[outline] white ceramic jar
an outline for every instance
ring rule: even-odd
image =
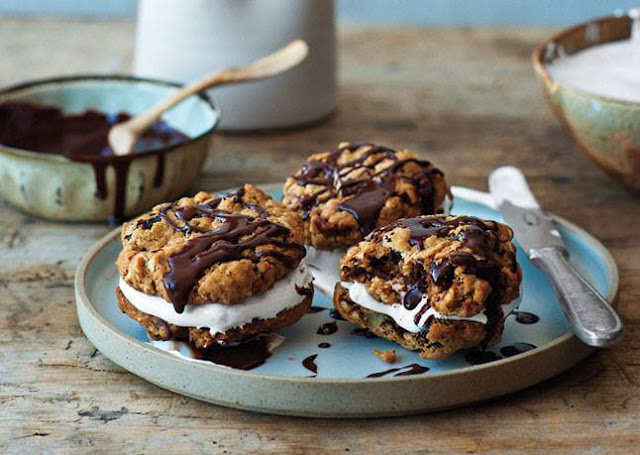
[[[231,66],[244,65],[281,47],[299,36],[311,46],[309,56],[300,66],[284,74],[269,80],[212,89],[211,96],[222,111],[221,130],[255,130],[294,126],[312,122],[328,115],[335,107],[335,33],[334,0],[141,0],[139,4],[134,67],[134,75],[186,82],[196,79],[209,72]]]

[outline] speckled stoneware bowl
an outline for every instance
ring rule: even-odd
[[[174,199],[185,193],[198,174],[206,157],[211,134],[219,119],[219,113],[206,95],[191,96],[162,117],[165,121],[187,135],[191,139],[179,144],[124,157],[102,157],[99,161],[83,162],[81,157],[71,160],[62,155],[35,152],[0,145],[0,195],[11,203],[27,212],[50,219],[74,221],[103,221],[113,217],[126,219],[149,209],[158,202]],[[37,81],[9,88],[0,92],[0,102],[19,101],[59,107],[66,113],[79,113],[91,108],[108,113],[124,111],[136,115],[177,90],[179,85],[161,81],[121,76],[78,76]]]
[[[640,191],[640,103],[620,100],[592,94],[553,80],[546,65],[565,55],[570,55],[585,49],[602,44],[630,38],[632,21],[627,15],[602,18],[587,22],[562,31],[544,42],[535,50],[533,57],[533,65],[543,88],[544,95],[555,114],[565,127],[582,151],[602,168],[610,176],[627,187],[635,191]]]

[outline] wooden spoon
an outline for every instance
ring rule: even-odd
[[[284,72],[296,66],[305,59],[308,53],[308,46],[304,40],[296,39],[284,47],[244,67],[230,68],[207,75],[201,79],[183,87],[176,93],[139,115],[127,121],[114,125],[110,130],[108,136],[108,142],[116,155],[125,155],[133,153],[135,144],[143,132],[159,119],[164,112],[190,96],[212,87],[227,84],[245,82],[269,78]]]

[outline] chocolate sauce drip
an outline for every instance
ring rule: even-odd
[[[535,349],[536,347],[535,345],[528,343],[520,342],[516,342],[511,345],[504,346],[500,349],[500,353],[505,357],[511,357]]]
[[[128,113],[107,114],[94,110],[88,110],[79,114],[64,114],[59,108],[18,102],[0,103],[0,143],[8,146],[42,153],[62,155],[73,161],[89,163],[93,168],[96,186],[95,197],[104,201],[108,195],[106,180],[106,168],[111,165],[115,172],[115,199],[112,219],[119,223],[123,218],[126,204],[125,200],[129,166],[136,156],[143,153],[157,153],[157,165],[153,183],[155,187],[161,186],[164,176],[166,148],[189,140],[188,136],[161,120],[153,123],[142,135],[136,144],[133,155],[116,156],[108,143],[108,132],[113,125],[131,119]]]
[[[329,311],[329,314],[333,319],[343,321],[345,320],[339,312],[334,308]]]
[[[113,163],[113,168],[115,172],[115,203],[113,215],[110,219],[110,223],[114,225],[122,221],[125,211],[126,196],[128,176],[128,172],[130,167],[131,161],[125,161],[121,162]]]
[[[478,365],[495,361],[500,360],[501,357],[495,353],[490,351],[476,349],[466,352],[465,358],[468,363],[472,365]]]
[[[106,165],[103,163],[99,163],[95,162],[97,163],[92,163],[94,173],[94,177],[96,185],[96,190],[94,194],[96,198],[103,200],[107,198],[106,175]]]
[[[414,285],[405,295],[403,300],[403,304],[406,309],[410,311],[415,309],[415,308],[422,300],[423,296],[422,292],[417,285]]]
[[[318,354],[314,354],[307,357],[302,361],[302,365],[308,370],[317,375],[317,366],[315,362],[315,358],[316,359]]]
[[[311,286],[303,287],[299,286],[296,284],[295,286],[296,292],[300,295],[308,297],[313,296],[313,289]]]
[[[417,217],[399,220],[380,230],[374,232],[371,236],[380,236],[396,228],[405,228],[410,230],[409,244],[422,248],[425,240],[430,237],[450,238],[460,242],[462,246],[472,251],[452,253],[432,264],[429,271],[430,282],[442,288],[447,289],[453,284],[454,272],[457,267],[462,267],[465,273],[474,275],[480,279],[487,281],[491,287],[491,293],[486,302],[487,325],[486,334],[482,344],[483,347],[492,337],[502,317],[500,306],[502,296],[501,292],[504,287],[502,282],[501,265],[492,257],[499,247],[499,232],[497,223],[467,216],[451,218],[443,216],[434,216],[426,218]],[[424,290],[415,286],[405,295],[404,306],[411,311],[421,301]],[[415,317],[416,324],[429,305],[425,304],[421,311]],[[456,232],[461,227],[465,228]]]
[[[181,250],[171,255],[168,260],[170,269],[163,278],[167,292],[176,312],[182,313],[189,299],[192,289],[200,275],[209,267],[215,264],[243,259],[247,259],[256,262],[265,257],[271,257],[285,264],[287,268],[293,269],[305,255],[305,248],[301,245],[284,243],[280,238],[286,238],[289,234],[289,229],[264,218],[256,218],[246,215],[218,210],[217,207],[225,197],[237,196],[225,194],[216,196],[202,204],[187,205],[175,208],[172,204],[166,204],[158,213],[178,232],[183,232],[188,238]],[[297,251],[295,258],[274,250],[255,252],[251,255],[245,254],[249,251],[265,245],[286,248],[294,247]],[[202,217],[213,218],[223,223],[210,230],[189,224],[189,221]],[[171,209],[176,220],[170,216]]]
[[[156,171],[154,177],[153,184],[155,188],[160,187],[164,179],[165,167],[165,159],[166,151],[161,151],[157,153],[157,158]]]
[[[320,326],[317,331],[317,334],[326,336],[334,333],[337,332],[338,328],[336,322],[329,322]]]
[[[396,372],[397,372],[403,369],[403,367],[399,367],[397,368],[393,368],[379,372],[368,375],[367,378],[375,378],[382,377],[389,374]]]
[[[528,312],[519,310],[515,310],[512,314],[514,314],[516,322],[527,325],[534,324],[539,321],[539,317],[535,314]]]
[[[347,145],[331,152],[325,161],[314,161],[305,163],[299,174],[294,177],[300,186],[314,185],[323,187],[315,193],[302,197],[300,201],[304,211],[303,219],[308,219],[312,208],[316,205],[337,197],[348,198],[339,205],[340,210],[350,213],[358,222],[361,234],[365,235],[375,228],[377,220],[386,201],[390,197],[396,195],[396,183],[401,180],[416,185],[420,197],[421,213],[431,214],[436,212],[433,176],[443,174],[428,161],[413,159],[399,160],[394,150],[383,146],[364,143],[356,143]],[[371,147],[358,158],[345,163],[338,163],[344,152],[353,152],[364,146]],[[401,175],[404,167],[411,162],[421,167],[419,171],[412,175]],[[376,166],[385,160],[391,160],[393,164],[382,170],[375,170]]]
[[[321,312],[326,310],[326,308],[314,306],[311,306],[307,312],[308,313],[316,313]]]
[[[416,364],[411,364],[409,370],[395,374],[394,376],[398,377],[401,376],[405,376],[421,374],[426,372],[429,371],[429,368]]]
[[[423,306],[414,316],[414,322],[416,326],[420,326],[420,321],[425,313],[430,309],[430,305],[427,301]],[[425,323],[421,329],[421,332],[427,334],[435,318],[432,315]]]
[[[331,344],[326,342],[321,342],[323,343],[318,344],[318,348],[326,349],[331,347]]]
[[[273,353],[271,346],[275,336],[272,334],[266,334],[238,344],[225,346],[216,346],[206,349],[200,349],[190,346],[192,357],[199,360],[205,360],[220,365],[243,370],[251,370],[263,364]]]
[[[401,367],[393,368],[379,372],[368,375],[367,378],[377,378],[386,376],[395,373],[393,377],[405,376],[421,374],[429,371],[429,368],[418,364],[413,364]],[[401,371],[406,369],[406,371]]]

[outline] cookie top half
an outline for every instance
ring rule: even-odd
[[[343,281],[363,283],[374,298],[386,304],[402,303],[407,309],[413,309],[426,294],[430,306],[441,314],[466,318],[474,316],[486,310],[495,310],[519,297],[522,272],[516,258],[516,248],[512,242],[513,232],[509,227],[501,223],[468,216],[452,216],[434,215],[399,220],[386,227],[374,231],[363,241],[349,249],[341,263],[341,277]]]
[[[342,248],[354,245],[375,228],[387,224],[400,218],[428,214],[443,213],[445,198],[451,195],[443,173],[428,161],[419,159],[417,155],[407,150],[394,150],[383,146],[367,143],[341,143],[336,150],[312,155],[295,174],[287,179],[284,188],[283,205],[301,214],[304,222],[307,243],[315,247],[325,249]]]
[[[124,224],[121,232],[122,250],[116,262],[119,273],[126,283],[145,294],[157,295],[172,303],[179,314],[187,304],[200,304],[213,302],[232,304],[244,298],[263,293],[297,266],[305,255],[303,225],[299,214],[291,212],[254,186],[246,185],[235,192],[214,195],[204,192],[169,203],[157,205],[149,212]]]

